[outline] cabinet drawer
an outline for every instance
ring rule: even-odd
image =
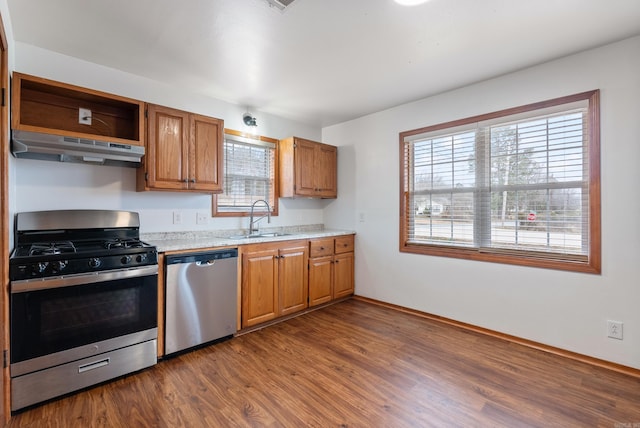
[[[352,235],[340,237],[335,238],[335,254],[339,254],[343,253],[352,252],[354,251],[354,236]]]
[[[333,254],[334,246],[334,241],[332,237],[327,239],[319,239],[310,241],[310,257],[318,257],[325,256]]]

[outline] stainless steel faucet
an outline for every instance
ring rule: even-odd
[[[252,235],[253,233],[259,230],[253,225],[266,216],[268,219],[268,223],[270,223],[270,219],[271,215],[270,212],[271,210],[269,204],[266,200],[261,199],[256,201],[252,203],[251,207],[250,218],[249,231],[249,235]],[[260,202],[265,203],[267,210],[267,214],[261,216],[254,220],[254,209],[255,205]]]

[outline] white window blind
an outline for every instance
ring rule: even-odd
[[[471,122],[460,121],[451,126],[437,127],[401,133],[403,149],[403,191],[401,221],[401,246],[430,246],[473,250],[486,254],[502,254],[586,262],[590,254],[590,223],[591,203],[600,203],[591,200],[590,135],[592,117],[588,98],[528,110],[506,115],[499,114]]]
[[[266,200],[273,209],[275,200],[275,155],[276,145],[269,142],[232,135],[225,135],[224,150],[224,193],[217,195],[217,207],[219,212],[244,212],[249,211],[252,203],[257,200],[262,199]]]

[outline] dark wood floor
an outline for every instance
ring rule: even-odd
[[[10,422],[11,427],[303,427],[523,427],[530,426],[640,428],[640,379],[564,358],[361,301],[348,300],[228,341],[161,362],[155,367],[15,415]]]

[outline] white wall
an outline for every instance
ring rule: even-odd
[[[561,59],[324,129],[323,142],[339,146],[339,185],[341,198],[325,210],[325,225],[356,230],[356,294],[446,317],[628,366],[640,369],[640,183],[640,36],[614,44]],[[602,230],[602,276],[399,253],[399,132],[598,88],[601,92]],[[624,322],[624,341],[606,338],[607,319]]]
[[[196,213],[211,213],[211,195],[170,192],[135,192],[135,170],[131,168],[86,165],[22,159],[12,159],[11,193],[13,197],[12,212],[59,209],[93,208],[100,209],[120,209],[140,212],[142,233],[155,232],[247,228],[247,218],[210,218],[207,225],[196,225]],[[15,64],[13,70],[59,81],[224,119],[226,128],[246,131],[241,115],[247,110],[247,106],[239,106],[185,91],[181,88],[168,86],[151,80],[18,42],[15,46]],[[281,200],[279,208],[280,216],[272,218],[271,226],[318,224],[323,222],[323,209],[328,202],[307,200]],[[293,135],[318,140],[322,134],[319,128],[250,110],[258,119],[258,128],[261,135],[279,139]],[[173,225],[173,211],[180,211],[183,215],[183,225]]]
[[[15,43],[13,37],[13,31],[8,6],[6,0],[0,0],[0,14],[1,14],[8,46],[8,69],[12,71],[14,62],[14,51]],[[9,157],[8,168],[7,174],[9,183],[15,180],[15,169],[12,157]],[[12,192],[12,187],[9,187],[9,194],[7,195],[9,211],[11,213],[15,211],[15,202],[14,192]],[[9,249],[13,248],[13,237],[11,233],[9,235]],[[13,230],[13,217],[10,216],[9,221],[10,230]],[[7,137],[11,130],[6,129]]]

